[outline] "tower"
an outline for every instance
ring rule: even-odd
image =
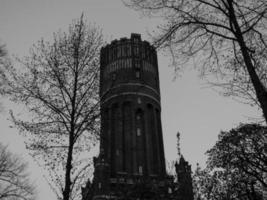
[[[99,157],[94,159],[94,165],[95,169],[93,183],[88,182],[86,188],[82,189],[83,196],[83,200],[112,199],[171,199],[171,191],[173,180],[172,176],[167,176],[166,171],[161,122],[161,110],[158,67],[157,56],[155,48],[145,41],[142,42],[140,34],[132,34],[130,38],[122,38],[119,40],[115,40],[101,49],[100,62],[100,98],[101,120],[100,147],[100,152]]]
[[[177,178],[177,182],[173,185],[176,185],[175,194],[176,192],[176,200],[193,200],[194,198],[192,183],[191,171],[191,167],[188,162],[184,159],[183,155],[181,155],[180,140],[180,133],[178,132],[176,136],[177,136],[177,145],[178,159],[175,164],[175,169]]]
[[[109,45],[102,49],[101,54],[100,90],[101,106],[101,142],[100,147],[104,152],[104,158],[110,165],[111,177],[115,178],[118,174],[137,175],[151,175],[161,177],[165,176],[165,163],[162,134],[160,111],[161,111],[160,102],[159,80],[156,50],[147,42],[141,41],[140,35],[132,34],[130,39],[122,39],[118,41],[114,41]]]

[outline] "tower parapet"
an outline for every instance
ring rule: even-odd
[[[159,77],[158,73],[158,69],[157,56],[155,48],[146,41],[142,41],[140,34],[131,34],[131,38],[122,38],[119,40],[115,40],[101,49],[101,66],[100,75],[101,79],[100,86],[100,96],[103,101],[111,95],[115,93],[118,94],[118,87],[123,92],[127,91],[128,92],[136,90],[137,85],[140,89],[142,86],[145,90],[146,88],[145,93],[151,93],[150,95],[154,97],[160,103]],[[109,95],[106,93],[109,92]]]

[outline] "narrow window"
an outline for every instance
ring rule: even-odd
[[[138,69],[136,72],[136,78],[140,78],[140,71]]]
[[[143,174],[143,170],[142,166],[139,166],[139,174]]]
[[[141,136],[141,129],[139,128],[137,128],[137,136]],[[140,117],[140,116],[139,115],[139,117]]]

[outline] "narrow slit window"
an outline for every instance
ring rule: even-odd
[[[139,128],[137,128],[137,136],[141,136],[141,129]]]
[[[143,170],[142,166],[139,166],[139,174],[143,174]]]
[[[136,78],[140,78],[140,71],[138,69],[136,72]]]

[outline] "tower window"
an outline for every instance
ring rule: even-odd
[[[139,174],[143,174],[143,170],[142,166],[139,166]]]
[[[136,78],[140,78],[140,71],[138,69],[136,72]]]
[[[141,129],[139,128],[137,128],[137,136],[141,136]]]

